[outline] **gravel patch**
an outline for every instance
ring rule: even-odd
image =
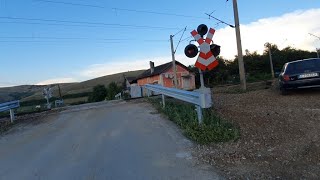
[[[241,130],[241,138],[236,142],[232,142],[221,144],[214,144],[202,146],[197,146],[194,151],[194,156],[199,160],[213,165],[219,169],[230,179],[274,179],[278,178],[283,179],[317,179],[320,175],[320,138],[319,134],[320,126],[320,89],[292,91],[288,96],[282,96],[274,89],[262,89],[238,94],[214,93],[214,105],[217,112],[223,117],[230,120],[235,124],[239,126]]]

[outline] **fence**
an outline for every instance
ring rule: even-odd
[[[9,110],[10,112],[10,114],[11,122],[15,121],[14,120],[14,113],[13,109],[20,107],[20,102],[18,101],[10,101],[12,102],[8,102],[0,104],[0,112],[7,111]]]
[[[158,85],[153,85],[147,84],[143,87],[148,90],[148,96],[152,95],[149,91],[152,91],[157,93],[162,94],[162,103],[165,108],[165,96],[167,96],[175,98],[195,105],[196,107],[198,118],[199,124],[202,123],[203,116],[202,113],[202,108],[208,108],[212,106],[211,93],[211,92],[209,88],[202,88],[198,90],[194,91],[188,91],[172,88],[162,87],[164,86]]]

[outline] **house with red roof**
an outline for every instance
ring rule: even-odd
[[[174,71],[172,62],[169,62],[155,67],[154,62],[150,61],[150,69],[149,69],[145,71],[138,77],[137,78],[137,83],[140,87],[146,84],[159,84],[165,87],[171,87],[169,88],[175,87],[174,84]],[[195,89],[195,76],[186,66],[181,63],[177,61],[176,60],[177,81],[177,88],[185,90],[191,90]]]

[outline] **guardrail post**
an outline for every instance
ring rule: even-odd
[[[162,103],[164,109],[165,107],[165,96],[166,95],[162,94]]]
[[[202,112],[202,108],[200,106],[196,105],[196,109],[198,117],[198,120],[199,124],[202,124],[203,118]]]
[[[15,117],[14,116],[14,110],[12,109],[10,109],[10,113],[11,123],[13,123]]]

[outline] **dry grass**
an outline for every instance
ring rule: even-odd
[[[69,104],[81,102],[87,102],[88,101],[88,97],[82,97],[78,98],[68,99],[64,100],[65,105],[66,104]]]
[[[144,70],[138,70],[136,71],[131,71],[110,75],[101,77],[82,82],[69,84],[62,86],[60,86],[61,88],[62,95],[71,94],[75,94],[85,92],[91,92],[93,87],[99,84],[102,84],[106,86],[110,84],[111,82],[115,82],[120,85],[123,81],[123,75],[136,77],[141,74]],[[43,99],[42,91],[42,87],[40,91],[39,91],[33,95],[23,99],[21,100],[24,101],[39,99]],[[58,97],[58,87],[56,86],[54,87],[53,88],[53,96]]]

